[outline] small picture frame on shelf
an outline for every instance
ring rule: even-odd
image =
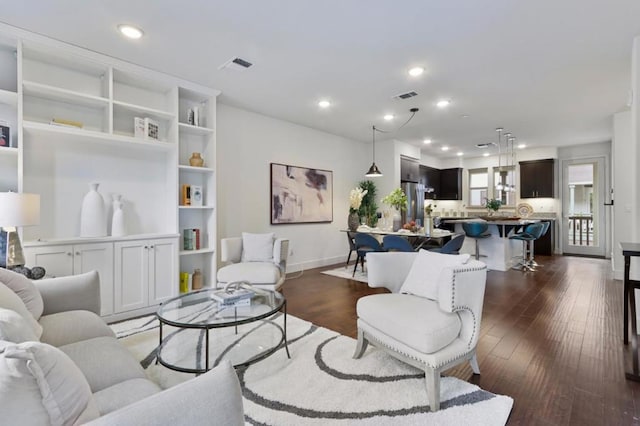
[[[152,119],[147,117],[143,118],[139,117],[134,117],[134,137],[139,138],[148,139],[152,139],[159,140],[159,123]]]
[[[201,186],[191,185],[191,205],[194,206],[202,206],[203,204],[203,187]]]
[[[10,128],[6,122],[2,121],[0,121],[0,147],[11,147]]]

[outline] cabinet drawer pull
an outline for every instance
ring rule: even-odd
[[[80,256],[78,255],[80,255],[82,254],[78,251],[77,250],[76,255]]]
[[[151,249],[152,249],[155,247],[152,245],[148,247]]]
[[[67,252],[67,254],[66,252],[67,256],[72,256],[72,252]]]

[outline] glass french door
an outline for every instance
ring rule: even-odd
[[[604,157],[563,161],[563,231],[562,235],[563,253],[568,254],[599,256],[605,256],[606,239],[605,232],[604,208],[605,178]]]

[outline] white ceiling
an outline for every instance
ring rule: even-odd
[[[419,145],[425,137],[434,142],[422,152],[441,157],[440,145],[451,146],[448,157],[463,149],[466,155],[480,155],[474,144],[496,140],[495,127],[502,126],[531,147],[572,145],[610,140],[612,114],[625,108],[629,93],[632,38],[640,33],[640,2],[636,0],[493,0],[487,3],[476,0],[323,0],[244,0],[229,1],[121,0],[99,1],[75,0],[0,0],[0,21],[222,90],[221,102],[357,140],[371,142],[371,124],[390,129],[407,119],[412,106],[421,110],[404,129],[387,136]],[[145,37],[137,41],[126,40],[115,31],[119,23],[134,23],[145,30]],[[256,64],[245,73],[217,68],[234,55]],[[406,70],[419,64],[427,70],[420,78],[409,77]],[[411,90],[417,91],[419,96],[403,102],[390,97]],[[440,97],[453,101],[447,110],[437,109],[434,104]],[[334,104],[329,110],[319,110],[317,100],[327,98]],[[398,115],[392,125],[383,121],[382,116],[388,112]]]

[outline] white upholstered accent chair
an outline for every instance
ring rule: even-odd
[[[403,294],[405,282],[413,265],[418,253],[392,252],[388,253],[371,253],[367,254],[368,272],[368,286],[373,287],[386,287],[393,293],[371,295],[360,298],[357,304],[358,341],[354,358],[361,358],[370,343],[396,358],[425,371],[428,398],[431,411],[440,410],[440,373],[458,364],[469,360],[474,374],[480,373],[476,355],[476,346],[478,341],[486,280],[486,264],[475,260],[469,260],[463,264],[441,267],[441,273],[423,277],[432,281],[433,291],[429,298],[411,294]],[[438,254],[436,256],[455,256]]]
[[[243,233],[243,237],[221,238],[221,261],[228,264],[220,268],[217,273],[217,286],[222,287],[229,282],[240,281],[247,281],[257,287],[276,291],[283,285],[286,277],[286,266],[288,254],[289,239],[274,238],[272,234],[248,234]],[[264,241],[267,236],[271,235],[271,245],[267,252],[266,244],[262,244],[262,255],[249,247],[244,247],[243,239],[246,242],[255,240],[248,239],[247,235],[253,236]]]

